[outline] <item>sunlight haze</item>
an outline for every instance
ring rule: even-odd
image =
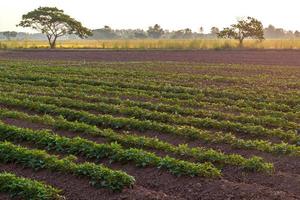
[[[163,28],[172,30],[190,27],[194,31],[199,31],[200,26],[204,27],[204,31],[207,33],[212,26],[216,26],[220,28],[227,26],[235,22],[236,18],[246,16],[250,16],[255,17],[262,21],[264,26],[271,24],[289,30],[295,30],[300,29],[300,14],[299,10],[300,2],[296,0],[274,1],[266,1],[254,0],[250,1],[228,0],[227,1],[217,0],[202,1],[196,0],[163,0],[165,1],[157,0],[148,1],[138,0],[130,0],[126,1],[120,0],[101,1],[95,0],[84,0],[86,1],[72,0],[12,0],[1,2],[0,13],[0,31],[13,30],[31,32],[33,30],[16,27],[16,25],[21,19],[22,15],[40,6],[55,6],[63,10],[68,14],[80,21],[86,26],[92,29],[102,28],[104,25],[108,25],[115,29],[130,28],[141,28],[146,29],[156,23],[160,24]]]

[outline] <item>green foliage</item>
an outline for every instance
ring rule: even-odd
[[[215,120],[207,117],[203,118],[183,117],[176,115],[169,114],[157,112],[153,112],[135,107],[131,108],[126,107],[114,106],[110,104],[100,103],[95,104],[91,103],[83,102],[79,100],[74,100],[67,98],[59,98],[44,96],[37,96],[17,95],[11,94],[14,96],[25,98],[35,101],[39,101],[39,102],[57,105],[61,107],[69,108],[73,108],[83,110],[87,110],[98,111],[102,113],[109,114],[120,114],[125,115],[139,119],[144,121],[139,121],[135,120],[135,123],[144,124],[144,130],[152,130],[153,128],[146,120],[156,120],[151,123],[155,124],[154,130],[158,129],[164,132],[170,133],[172,128],[164,124],[155,123],[157,122],[170,123],[182,126],[192,126],[198,128],[213,129],[223,131],[231,131],[235,132],[248,134],[253,135],[275,136],[288,141],[292,141],[296,143],[300,141],[300,137],[296,135],[294,131],[284,131],[280,129],[267,129],[261,126],[256,126],[249,124],[245,124],[234,122],[229,121]],[[119,118],[119,122],[114,123],[114,128],[122,128],[123,126],[121,121]],[[194,137],[192,132],[188,132],[192,137]],[[131,126],[127,126],[129,130]],[[134,120],[129,120],[133,123]],[[125,119],[121,120],[124,121]]]
[[[12,39],[10,38],[15,38],[17,36],[17,32],[13,31],[7,31],[3,32],[3,37],[4,35],[7,39],[8,40]]]
[[[68,156],[63,159],[63,165],[53,164],[54,170],[87,177],[95,187],[104,187],[116,190],[131,186],[128,176],[119,175],[117,180],[110,177],[110,172],[103,177],[95,174],[100,173],[91,162],[79,167],[73,155],[96,162],[104,158],[112,162],[133,164],[139,167],[154,167],[179,176],[189,176],[220,177],[223,167],[233,167],[237,170],[271,173],[275,170],[273,165],[260,157],[225,153],[219,150],[220,145],[235,149],[249,150],[271,153],[275,156],[300,156],[299,135],[300,106],[298,76],[295,69],[291,68],[227,65],[202,65],[170,63],[85,63],[83,68],[75,62],[65,63],[60,61],[47,63],[26,61],[27,62],[1,61],[0,87],[0,119],[12,118],[45,125],[54,131],[33,130],[0,124],[0,140],[23,143]],[[42,159],[34,157],[29,161],[24,159],[29,167],[40,169],[49,169]],[[70,131],[79,136],[72,138],[55,134],[55,130]],[[85,138],[103,137],[107,143],[93,142]],[[212,149],[195,145],[207,143]],[[68,171],[73,164],[78,166]],[[179,139],[172,140],[173,136]],[[265,73],[259,73],[261,69]]]
[[[149,37],[153,38],[157,38],[156,39],[161,37],[164,33],[164,30],[159,26],[161,25],[156,24],[152,27],[150,26],[147,31]]]
[[[0,173],[0,192],[7,193],[13,198],[21,198],[25,200],[59,200],[65,199],[60,195],[61,191],[51,186],[47,185],[42,182],[37,181],[21,177],[17,177],[15,174],[9,173],[3,172],[5,173]]]
[[[14,99],[10,96],[5,98],[0,98],[0,102],[10,105],[18,106],[32,110],[40,113],[56,115],[60,115],[71,121],[77,121],[87,123],[93,125],[97,125],[105,127],[109,127],[119,129],[138,130],[142,131],[149,130],[153,130],[165,133],[177,135],[194,139],[200,139],[208,142],[219,143],[226,143],[231,145],[237,148],[254,149],[267,152],[278,153],[276,149],[279,144],[273,144],[267,141],[261,140],[245,140],[236,138],[235,136],[229,133],[224,134],[220,133],[214,133],[213,135],[208,132],[198,130],[192,127],[176,127],[149,121],[142,122],[138,120],[130,118],[116,118],[109,115],[98,115],[98,116],[82,111],[77,111],[66,108],[57,107],[57,106],[48,104],[36,103],[22,98],[22,100]],[[288,150],[287,150],[285,154],[290,154],[299,155],[300,149],[293,145],[285,145]]]
[[[82,38],[92,35],[92,32],[88,29],[82,26],[82,24],[64,13],[64,11],[56,8],[57,7],[40,7],[22,16],[22,20],[18,26],[26,27],[30,27],[46,35],[49,42],[50,48],[55,48],[56,44],[56,39],[67,34],[74,34]]]
[[[97,165],[92,163],[88,163],[76,164],[68,158],[60,159],[56,156],[47,154],[45,151],[37,150],[30,150],[21,146],[17,146],[11,143],[7,142],[0,142],[0,162],[5,163],[16,163],[31,168],[35,170],[46,169],[68,173],[73,174],[79,176],[84,176],[89,178],[92,185],[94,185],[98,187],[102,187],[110,189],[114,191],[120,191],[125,187],[129,187],[135,182],[134,178],[121,171],[112,170],[101,165]]]
[[[12,118],[19,119],[28,120],[35,123],[41,123],[52,126],[56,129],[73,131],[89,135],[104,137],[112,141],[116,141],[126,146],[146,147],[155,149],[162,150],[169,153],[173,153],[180,156],[185,157],[187,156],[195,159],[199,162],[207,161],[219,164],[232,165],[240,166],[243,168],[247,169],[247,163],[249,159],[245,159],[245,158],[239,155],[232,154],[228,155],[211,149],[207,149],[198,147],[191,148],[186,145],[180,144],[182,145],[176,146],[171,144],[160,140],[156,138],[152,138],[141,136],[125,134],[119,134],[109,129],[101,130],[94,126],[91,126],[87,124],[78,122],[72,122],[68,121],[61,117],[57,118],[53,118],[47,115],[42,116],[34,115],[36,116],[31,116],[24,113],[15,111],[11,111],[0,109],[0,118]],[[256,170],[259,171],[270,171],[270,165],[261,160],[260,164]],[[140,165],[145,166],[145,162],[142,162],[142,164],[137,164]],[[20,136],[25,136],[23,132]],[[37,136],[39,133],[33,133]]]
[[[162,158],[151,153],[138,149],[131,148],[125,149],[116,143],[108,144],[99,144],[79,137],[69,138],[57,135],[48,131],[35,131],[28,129],[17,128],[17,127],[0,124],[0,138],[3,140],[18,140],[31,142],[49,150],[65,153],[66,154],[83,155],[88,158],[100,159],[101,158],[109,158],[111,162],[127,162],[132,161],[138,166],[142,167],[149,166],[154,166],[166,169],[176,175],[205,176],[213,177],[218,176],[220,172],[210,164],[196,164],[171,158],[167,157]],[[170,159],[174,162],[172,166],[160,164]],[[195,170],[190,170],[189,167],[191,167]],[[176,167],[177,171],[174,170]]]
[[[221,38],[232,38],[238,40],[239,40],[241,46],[243,44],[243,40],[246,38],[252,38],[260,40],[262,40],[264,39],[264,35],[263,26],[261,22],[256,19],[252,17],[247,17],[247,19],[245,20],[237,20],[239,21],[235,24],[231,25],[231,27],[225,28],[216,35]]]

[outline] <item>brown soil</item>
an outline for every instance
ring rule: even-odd
[[[146,199],[150,200],[159,199],[176,199],[163,193],[152,191],[147,189],[140,186],[136,186],[131,189],[126,189],[121,193],[113,193],[107,190],[103,189],[96,189],[89,185],[88,180],[81,178],[77,178],[71,175],[67,175],[62,173],[49,171],[46,170],[34,171],[30,169],[21,167],[17,165],[13,164],[0,164],[0,171],[14,172],[17,175],[42,181],[46,182],[46,183],[63,190],[63,194],[67,199],[74,200],[86,200],[113,199],[111,200],[120,199]]]
[[[200,178],[176,177],[164,171],[153,168],[138,168],[131,164],[123,164],[115,163],[111,164],[107,161],[101,161],[106,165],[113,168],[123,170],[135,177],[137,181],[136,186],[132,189],[127,189],[123,192],[119,194],[113,194],[103,189],[97,190],[89,186],[86,180],[82,180],[72,176],[59,174],[58,179],[52,180],[56,173],[44,171],[36,173],[32,173],[30,169],[22,169],[14,165],[6,165],[0,168],[2,170],[8,168],[22,175],[35,178],[39,180],[43,180],[52,185],[63,189],[68,199],[95,199],[99,199],[99,195],[105,199],[203,199],[299,199],[300,193],[300,174],[299,170],[292,170],[300,167],[299,159],[291,158],[281,158],[267,154],[255,153],[257,155],[262,156],[267,160],[274,162],[277,170],[274,175],[269,175],[258,173],[247,173],[239,169],[232,167],[225,167],[223,170],[224,178],[211,180]],[[21,120],[5,119],[5,123],[35,129],[52,128],[39,124],[35,124]],[[164,140],[173,140],[174,143],[187,142],[177,137],[177,142],[170,136],[163,136],[160,134],[156,136]],[[63,131],[55,131],[58,133],[70,137],[77,135],[76,133]],[[100,143],[105,140],[89,137],[89,138]],[[200,142],[196,142],[190,145],[204,145]],[[225,145],[216,145],[215,148],[220,149]],[[254,153],[249,151],[245,151],[241,154]],[[70,186],[69,182],[75,183]],[[155,136],[149,133],[147,135]],[[84,196],[87,192],[88,196]]]
[[[181,137],[150,131],[145,132],[133,131],[129,132],[150,137],[155,137],[173,144],[180,144],[185,143],[192,147],[202,146],[212,148],[227,153],[236,153],[248,157],[255,155],[263,157],[267,161],[274,163],[276,171],[271,176],[263,173],[250,173],[236,167],[226,166],[222,168],[223,177],[218,179],[208,179],[196,177],[176,177],[165,171],[153,167],[139,168],[132,163],[123,164],[119,163],[111,163],[107,160],[96,161],[114,169],[118,169],[123,170],[136,178],[136,183],[133,188],[127,188],[121,193],[113,193],[105,189],[96,189],[90,186],[87,179],[79,178],[74,176],[46,170],[34,171],[15,164],[0,164],[0,171],[6,171],[15,173],[18,175],[43,181],[55,187],[62,189],[65,196],[71,200],[99,200],[103,199],[112,200],[120,199],[127,200],[134,200],[143,199],[147,200],[174,199],[186,199],[190,200],[205,199],[252,199],[279,199],[300,199],[300,157],[277,156],[253,150],[249,150],[235,149],[225,144],[216,144],[206,143],[199,140],[191,141]],[[157,50],[141,51],[134,50],[126,51],[82,50],[23,50],[21,51],[0,51],[0,59],[37,59],[45,60],[108,61],[173,61],[207,63],[222,63],[272,65],[293,66],[300,66],[300,51],[296,50],[226,50],[216,51],[212,50],[186,51]],[[51,129],[51,127],[36,123],[31,123],[23,120],[5,119],[5,123],[33,129]],[[68,131],[52,130],[59,134],[68,137],[80,136],[99,143],[108,142],[105,138],[94,137]],[[164,157],[167,153],[161,151],[150,149],[146,149]],[[24,109],[16,109],[30,114],[36,114],[35,112]],[[0,199],[4,200],[9,199],[7,195],[0,193]],[[179,66],[176,71],[182,72],[188,69]],[[270,66],[270,72],[274,73],[275,66]],[[87,160],[79,156],[79,162]],[[227,73],[236,73],[235,69],[233,69]],[[0,107],[6,107],[14,109],[14,107],[0,105]],[[166,68],[156,68],[159,70],[165,70]],[[189,158],[183,158],[181,159],[193,160]],[[36,145],[31,144],[33,148]],[[229,70],[224,68],[224,71]]]
[[[300,66],[300,50],[217,50],[144,50],[90,50],[14,50],[16,51],[9,50],[7,51],[0,51],[0,59],[34,59],[69,60],[104,61],[174,61],[187,62],[210,63],[254,64],[265,65],[277,65]]]

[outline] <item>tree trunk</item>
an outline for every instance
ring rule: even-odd
[[[50,47],[51,49],[55,49],[56,45],[55,41],[51,41],[53,42],[50,42]]]
[[[54,37],[52,41],[51,38],[52,40],[52,36],[48,35],[47,34],[48,41],[51,49],[55,49],[56,45],[56,42],[57,36]]]
[[[242,48],[243,46],[243,38],[239,39],[239,47]]]

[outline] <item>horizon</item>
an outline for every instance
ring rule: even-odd
[[[191,28],[193,32],[199,32],[200,27],[204,27],[204,33],[209,32],[211,27],[215,26],[219,28],[223,28],[230,25],[235,22],[237,18],[248,16],[254,17],[261,21],[266,28],[270,23],[278,28],[295,31],[300,29],[300,25],[298,21],[300,18],[300,13],[296,10],[300,3],[295,0],[280,1],[269,3],[256,0],[252,1],[249,5],[236,0],[231,0],[224,2],[218,2],[218,0],[204,1],[200,2],[195,0],[177,1],[173,1],[167,0],[163,2],[156,0],[146,4],[147,10],[141,1],[134,0],[124,1],[113,0],[108,2],[100,2],[93,0],[86,0],[84,4],[76,0],[71,6],[68,0],[29,0],[22,2],[15,0],[3,2],[0,9],[0,31],[14,31],[32,33],[37,33],[29,28],[15,27],[21,19],[22,15],[41,6],[47,6],[56,7],[65,11],[65,13],[82,22],[83,25],[91,29],[97,29],[102,28],[105,24],[114,29],[145,29],[158,23],[163,29],[174,30],[187,28]]]

